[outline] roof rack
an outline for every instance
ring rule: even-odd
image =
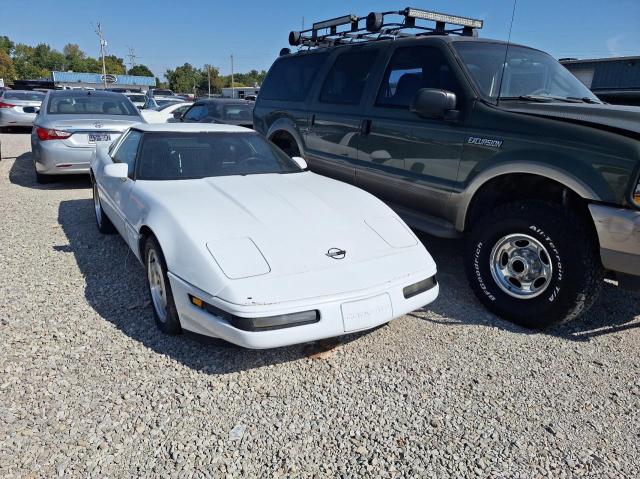
[[[289,44],[292,46],[314,48],[319,47],[327,47],[339,44],[372,41],[390,38],[456,34],[466,36],[477,36],[477,31],[483,27],[483,21],[481,20],[408,7],[400,11],[372,12],[365,17],[349,15],[314,23],[311,29],[289,32]],[[404,18],[400,21],[386,22],[386,16],[400,16]],[[417,25],[417,20],[435,22],[435,26]],[[453,25],[456,27],[447,29],[447,25]],[[364,19],[365,25],[360,25]]]

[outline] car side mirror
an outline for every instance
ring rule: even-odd
[[[419,90],[413,99],[410,106],[410,111],[423,118],[436,119],[442,119],[448,121],[457,121],[459,112],[456,108],[457,99],[455,93],[445,90],[424,88]]]
[[[181,120],[183,115],[183,113],[181,112],[174,112],[173,114],[173,118],[177,120]]]
[[[303,170],[308,170],[308,165],[305,159],[301,157],[292,157],[293,161]]]
[[[128,165],[125,163],[113,163],[105,166],[104,171],[105,176],[116,179],[120,179],[124,181],[128,178]]]

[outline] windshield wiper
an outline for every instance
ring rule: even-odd
[[[589,97],[580,97],[582,98],[576,97],[566,97],[571,100],[576,100],[584,103],[593,104],[602,104],[602,102],[593,99]]]

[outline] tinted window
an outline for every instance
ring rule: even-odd
[[[485,42],[455,42],[454,46],[478,88],[485,97],[496,99],[500,93],[501,98],[517,98],[521,96],[530,95],[565,98],[570,97],[581,98],[586,97],[594,101],[599,101],[595,95],[564,67],[548,54],[530,48],[515,46],[509,46],[507,61],[505,66],[505,45]],[[503,76],[503,84],[500,88],[500,81]]]
[[[182,114],[187,111],[187,109],[191,106],[189,105],[184,105],[179,107],[174,110],[173,111],[174,115],[176,113]]]
[[[133,102],[145,102],[146,98],[146,96],[144,95],[127,95],[128,98]]]
[[[359,104],[371,71],[371,68],[377,57],[379,51],[376,49],[369,49],[365,50],[353,51],[340,54],[328,74],[324,82],[320,96],[320,101],[324,103],[349,104],[354,105]]]
[[[444,55],[439,49],[431,47],[407,47],[396,49],[389,63],[375,104],[384,106],[408,108],[417,91],[422,88],[430,88],[441,89],[453,92],[460,98],[461,90],[450,66]]]
[[[152,91],[153,95],[160,96],[169,96],[173,95],[173,92],[171,90],[167,89],[153,89]]]
[[[115,162],[125,163],[129,166],[128,173],[131,178],[133,174],[136,156],[142,134],[137,131],[133,130],[128,133],[127,137],[123,139],[113,157]]]
[[[122,95],[114,94],[111,96],[94,96],[86,94],[82,94],[77,96],[52,96],[49,101],[47,112],[50,114],[66,114],[83,115],[87,114],[98,115],[119,115],[138,116],[138,111],[136,107]]]
[[[194,105],[186,113],[183,118],[188,121],[193,121],[195,122],[200,121],[208,115],[208,109],[206,105]]]
[[[222,115],[225,120],[252,120],[253,105],[247,104],[248,105],[240,104],[234,104],[232,105],[224,105],[222,109],[223,110]]]
[[[157,111],[162,111],[182,102],[168,102],[170,103],[163,104],[163,105],[156,108]],[[189,106],[188,104],[187,107]]]
[[[291,55],[293,56],[282,57],[274,63],[261,89],[260,94],[261,99],[269,100],[292,101],[302,101],[306,98],[307,94],[316,75],[327,57],[327,53],[313,53],[313,54]]]
[[[275,173],[293,173],[302,171],[294,161],[260,135],[253,133],[216,133],[154,132],[144,135],[137,178],[147,180],[174,180],[236,175],[245,175]]]
[[[42,101],[45,95],[39,92],[25,91],[5,91],[2,97],[7,100],[13,100],[36,101]]]

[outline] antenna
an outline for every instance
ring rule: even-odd
[[[496,102],[496,106],[498,106],[500,101],[501,94],[504,75],[506,68],[507,61],[508,57],[508,53],[512,31],[513,24],[516,10],[517,0],[514,0],[512,14],[509,31],[508,38],[505,50],[505,55],[501,73],[499,87],[498,96]]]
[[[102,67],[103,75],[102,73],[103,83],[104,88],[106,91],[107,87],[106,66],[105,61],[105,50],[107,43],[103,35],[100,22],[97,22],[97,26],[95,31],[98,36],[100,40],[100,49],[102,61]]]
[[[136,66],[136,60],[137,56],[135,53],[135,49],[129,46],[128,45],[128,50],[129,52],[127,56],[129,60],[130,68],[131,69]]]

